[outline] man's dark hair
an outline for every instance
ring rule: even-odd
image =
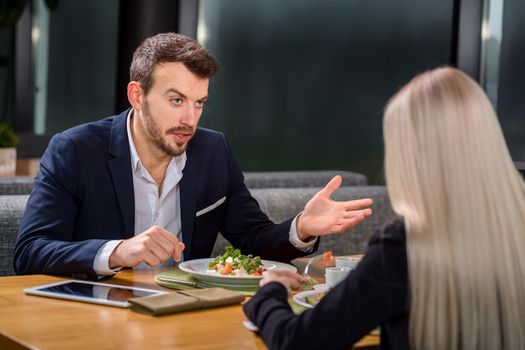
[[[141,44],[134,53],[130,69],[130,77],[131,81],[138,81],[146,94],[153,84],[153,70],[157,64],[165,62],[181,62],[193,73],[202,78],[208,78],[212,76],[217,72],[219,67],[217,62],[209,52],[195,40],[186,36],[175,33],[162,33],[146,39]]]

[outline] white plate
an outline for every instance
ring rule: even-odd
[[[303,291],[298,293],[293,296],[293,300],[298,304],[304,307],[309,308],[314,308],[314,305],[312,305],[306,302],[306,297],[310,297],[314,298],[317,293],[318,295],[319,291],[317,290],[309,290],[307,291]]]
[[[259,276],[245,276],[241,277],[237,276],[208,274],[207,272],[209,263],[215,259],[212,258],[207,258],[203,259],[198,259],[186,261],[178,265],[181,270],[190,274],[197,279],[208,284],[223,286],[251,287],[258,286],[259,280],[263,277]],[[265,270],[269,271],[284,270],[295,272],[298,270],[294,266],[284,263],[266,260],[261,260],[264,266]]]

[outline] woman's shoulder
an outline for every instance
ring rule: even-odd
[[[406,241],[405,230],[405,225],[403,219],[398,219],[378,229],[370,238],[369,244],[386,243],[398,244],[405,245]]]
[[[400,287],[402,291],[406,288],[407,280],[407,256],[405,232],[405,225],[403,220],[397,220],[377,230],[372,236],[363,259],[368,268],[367,275],[374,275],[377,280],[379,280],[386,285]]]

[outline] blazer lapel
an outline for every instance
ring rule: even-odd
[[[183,176],[180,182],[180,204],[182,237],[186,247],[183,252],[184,256],[184,260],[189,260],[193,235],[193,230],[195,218],[196,210],[197,182],[197,168],[195,160],[192,155],[193,154],[191,144],[186,151],[187,157],[186,163],[183,172]]]
[[[109,140],[109,154],[115,157],[108,161],[109,168],[122,216],[124,220],[126,230],[125,234],[127,238],[134,236],[134,194],[129,144],[127,132],[127,126],[126,122],[129,109],[114,119]]]

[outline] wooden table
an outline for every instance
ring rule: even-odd
[[[120,308],[34,296],[24,294],[23,289],[34,286],[59,281],[67,278],[44,275],[0,277],[0,349],[158,349],[267,349],[258,336],[245,328],[242,323],[246,318],[240,305],[188,312],[159,317],[151,317]],[[154,269],[140,271],[126,270],[105,282],[153,289],[168,290],[155,284],[152,277],[165,270]],[[361,348],[370,346],[377,347],[379,341],[377,336],[366,336],[355,346]]]

